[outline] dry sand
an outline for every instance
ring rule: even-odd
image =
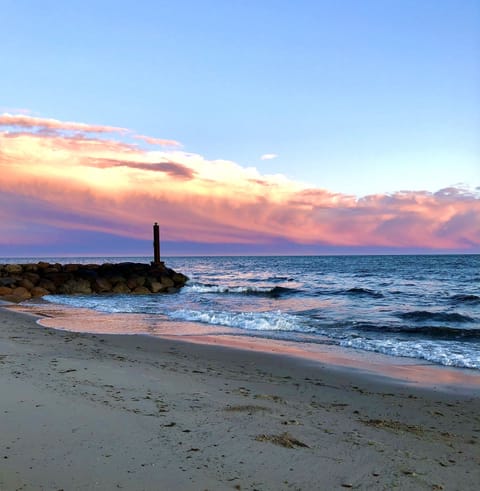
[[[0,490],[66,490],[324,490],[349,489],[376,490],[477,490],[480,479],[480,397],[478,387],[455,392],[409,386],[390,379],[371,376],[353,368],[341,368],[283,355],[137,336],[79,334],[39,327],[32,316],[0,308]]]

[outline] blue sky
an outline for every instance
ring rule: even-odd
[[[24,108],[39,116],[127,127],[144,134],[179,140],[186,150],[214,159],[226,159],[259,169],[262,174],[282,173],[293,179],[322,188],[358,196],[408,189],[434,191],[460,182],[473,187],[480,185],[480,56],[480,2],[464,0],[265,1],[97,1],[2,1],[1,57],[3,70],[0,104],[4,110]],[[262,154],[278,154],[276,159],[260,161]]]
[[[480,2],[476,0],[290,0],[64,1],[2,0],[1,5],[0,54],[0,220],[0,255],[78,254],[132,254],[150,252],[152,222],[161,221],[165,251],[180,254],[265,253],[480,252]]]

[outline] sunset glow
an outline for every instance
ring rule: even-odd
[[[2,77],[0,81],[0,256],[79,255],[151,255],[151,225],[157,220],[161,224],[162,255],[480,253],[480,65],[478,56],[480,16],[479,2],[413,2],[372,0],[332,2],[320,0],[241,2],[179,0],[175,2],[87,2],[72,7],[64,3],[7,2],[2,13]]]
[[[306,183],[294,182],[281,175],[263,175],[256,169],[225,160],[208,160],[200,155],[178,150],[179,143],[142,136],[141,140],[169,145],[171,149],[147,150],[141,147],[135,134],[127,129],[4,114],[0,118],[3,130],[0,134],[1,193],[3,197],[2,216],[4,232],[0,240],[2,246],[28,242],[61,245],[61,236],[71,230],[84,230],[143,240],[149,240],[151,224],[157,220],[161,221],[163,241],[233,244],[267,244],[274,250],[278,240],[301,245],[402,248],[422,248],[437,251],[453,249],[468,252],[478,250],[480,243],[480,196],[462,188],[442,189],[435,193],[420,191],[404,191],[392,194],[366,196],[361,198],[310,187]],[[55,236],[28,232],[43,227],[59,231]]]

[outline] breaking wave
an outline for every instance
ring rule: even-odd
[[[308,332],[313,330],[301,325],[303,320],[293,315],[278,311],[262,312],[245,312],[207,311],[202,311],[183,309],[168,313],[170,318],[178,320],[201,322],[210,324],[255,331],[295,331]]]
[[[239,286],[238,287],[217,285],[196,283],[192,284],[188,284],[186,288],[192,292],[199,293],[215,293],[253,295],[265,296],[275,298],[287,295],[292,295],[299,292],[300,290],[294,288],[290,288],[278,286],[273,287]]]
[[[414,341],[404,341],[396,339],[368,339],[355,337],[340,341],[341,346],[358,349],[376,352],[392,356],[406,357],[423,359],[435,363],[447,366],[475,369],[480,369],[480,356],[478,352],[465,350],[465,346],[457,345],[451,341],[438,341],[432,342],[424,341],[421,343]]]

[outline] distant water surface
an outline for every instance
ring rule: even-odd
[[[169,295],[86,295],[73,296],[53,295],[45,297],[48,301],[78,307],[86,307],[108,313],[136,313],[148,316],[151,322],[147,335],[155,335],[155,318],[197,322],[224,327],[242,335],[315,343],[337,344],[352,349],[378,352],[383,354],[428,360],[437,364],[480,370],[480,255],[455,255],[419,256],[350,256],[212,257],[174,257],[165,259],[167,265],[188,275],[191,279],[180,293]],[[87,263],[132,261],[148,262],[148,258],[48,258],[50,262],[76,262]],[[30,259],[23,261],[34,262],[39,259]],[[23,262],[17,259],[9,262]]]

